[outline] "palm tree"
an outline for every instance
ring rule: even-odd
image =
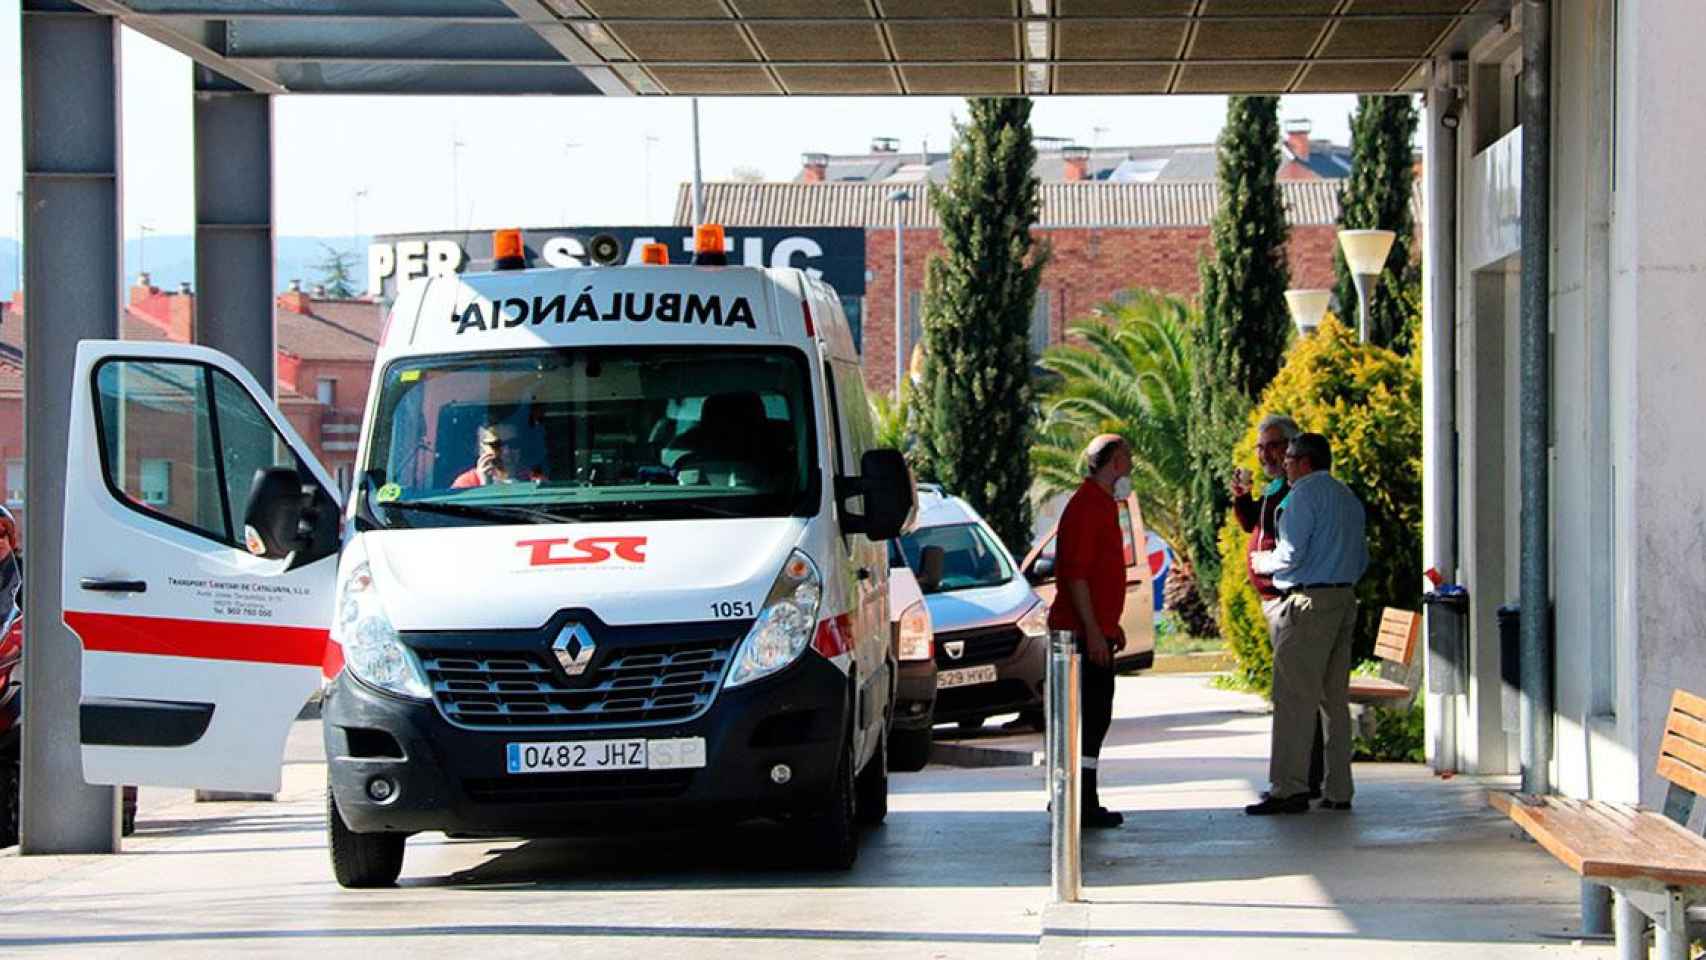
[[[1143,507],[1146,525],[1171,544],[1181,544],[1189,485],[1189,458],[1185,430],[1193,372],[1190,332],[1196,308],[1182,299],[1157,292],[1137,291],[1095,309],[1090,316],[1069,326],[1069,343],[1048,349],[1039,363],[1059,378],[1041,397],[1042,422],[1032,451],[1037,495],[1044,497],[1076,488],[1082,482],[1081,453],[1091,436],[1108,431],[1126,437],[1134,452],[1133,487]]]

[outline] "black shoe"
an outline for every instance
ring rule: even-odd
[[[1332,811],[1349,812],[1352,808],[1352,801],[1344,801],[1321,800],[1318,806],[1319,809]]]
[[[1320,800],[1323,795],[1322,790],[1318,787],[1313,787],[1307,793],[1308,800]],[[1263,791],[1260,796],[1264,800],[1269,799],[1272,795],[1270,791]]]
[[[1081,827],[1088,829],[1110,829],[1122,827],[1124,820],[1123,815],[1118,812],[1099,806],[1092,809],[1086,809],[1081,812]]]
[[[1298,794],[1286,797],[1267,797],[1258,803],[1245,806],[1244,811],[1247,815],[1260,816],[1282,814],[1299,814],[1309,812],[1309,798],[1304,794]]]

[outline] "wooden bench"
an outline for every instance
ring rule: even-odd
[[[1408,672],[1419,636],[1422,618],[1419,613],[1388,607],[1383,610],[1375,647],[1377,657]],[[1412,687],[1407,683],[1382,677],[1365,677],[1353,676],[1350,681],[1349,698],[1351,702],[1365,704],[1387,704],[1408,699],[1412,694]]]
[[[1662,813],[1627,804],[1492,792],[1488,802],[1505,813],[1531,837],[1585,880],[1611,888],[1615,896],[1614,929],[1620,960],[1646,957],[1645,926],[1652,920],[1660,959],[1685,960],[1689,957],[1688,907],[1706,901],[1706,838],[1686,828],[1697,797],[1706,792],[1706,699],[1678,689],[1673,695],[1657,764],[1657,773],[1670,784]]]

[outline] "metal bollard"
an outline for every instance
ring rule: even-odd
[[[1073,633],[1066,631],[1051,631],[1046,694],[1047,751],[1051,820],[1051,879],[1054,903],[1077,902],[1081,899],[1080,801],[1081,759],[1080,659]]]

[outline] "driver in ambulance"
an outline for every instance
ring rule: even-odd
[[[538,481],[544,478],[538,468],[520,468],[521,449],[518,429],[506,420],[490,419],[478,429],[477,459],[473,467],[459,475],[452,483],[453,490],[505,483]]]

